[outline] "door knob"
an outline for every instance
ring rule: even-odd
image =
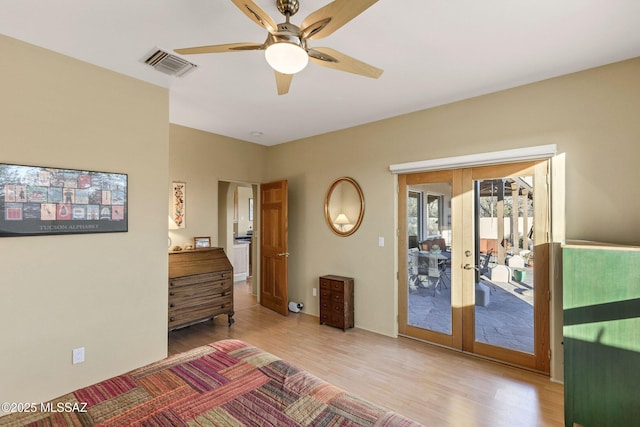
[[[288,252],[283,252],[285,253],[280,253],[276,255],[278,256],[283,256],[287,257],[291,254]]]
[[[473,270],[480,271],[480,268],[477,266],[472,265],[468,264],[465,264],[463,267],[464,269],[469,270]]]

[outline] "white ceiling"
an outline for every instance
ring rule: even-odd
[[[183,77],[169,77],[142,63],[142,59],[155,47],[171,51],[176,48],[238,42],[264,42],[267,32],[249,19],[229,0],[0,0],[0,33],[170,89],[170,122],[264,145],[272,145],[337,130],[602,65],[640,56],[640,0],[381,0],[329,37],[308,43],[312,47],[329,47],[385,70],[377,80],[325,68],[312,63],[294,78],[288,95],[277,96],[274,73],[266,63],[263,51],[254,51],[188,56],[199,67]],[[300,11],[290,20],[298,26],[309,13],[327,4],[330,0],[300,0]],[[275,7],[275,0],[254,0],[277,22],[285,21]],[[252,136],[253,131],[262,132],[262,136]]]

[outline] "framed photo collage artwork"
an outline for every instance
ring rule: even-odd
[[[127,194],[128,176],[124,174],[31,166],[25,166],[0,163],[0,237],[87,233],[128,232]]]

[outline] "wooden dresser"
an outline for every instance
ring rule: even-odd
[[[227,314],[229,326],[234,322],[233,293],[233,268],[222,247],[174,252],[169,252],[168,311],[168,322],[169,330],[175,329],[213,318],[221,314]]]
[[[354,328],[354,279],[352,278],[333,275],[327,275],[319,278],[320,290],[320,324],[325,324],[343,329]]]

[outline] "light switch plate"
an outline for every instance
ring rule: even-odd
[[[379,237],[378,240],[378,246],[380,247],[384,247],[384,237]]]

